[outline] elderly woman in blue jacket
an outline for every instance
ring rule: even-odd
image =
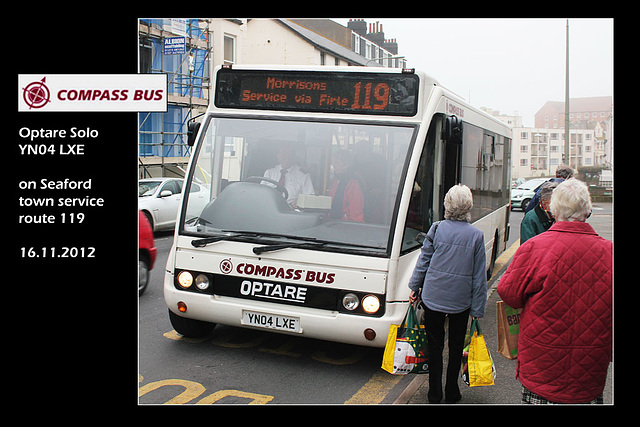
[[[445,213],[445,220],[432,225],[428,232],[409,283],[411,291],[410,299],[413,303],[420,294],[425,307],[424,323],[428,334],[429,368],[429,387],[428,398],[430,403],[438,403],[443,399],[442,384],[444,333],[445,318],[449,317],[449,358],[444,395],[445,403],[455,403],[461,399],[458,381],[460,372],[462,353],[469,315],[475,318],[483,317],[487,298],[486,261],[483,232],[469,223],[473,200],[471,192],[467,186],[459,184],[450,188],[444,199]]]

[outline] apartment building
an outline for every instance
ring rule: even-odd
[[[596,142],[594,165],[600,165],[611,166],[613,157],[613,101],[612,96],[600,96],[596,97],[571,98],[569,102],[569,120],[571,129],[594,129]],[[558,130],[564,129],[565,123],[565,102],[547,101],[534,116],[534,127],[539,128]]]
[[[597,157],[596,152],[597,141],[595,129],[570,129],[570,158],[568,162],[563,159],[564,149],[564,129],[533,128],[518,127],[513,129],[512,152],[512,179],[553,176],[555,175],[555,171],[560,164],[569,164],[573,169],[578,169],[582,166],[595,166]]]
[[[611,119],[613,104],[612,96],[601,96],[598,97],[571,98],[569,102],[570,109],[569,114],[570,123],[574,124],[585,121],[592,121],[605,122]],[[551,101],[547,101],[534,116],[534,126],[537,128],[543,128],[556,129],[564,127],[565,115],[565,109],[564,102]]]

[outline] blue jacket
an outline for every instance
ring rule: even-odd
[[[422,298],[425,305],[431,310],[447,313],[459,313],[471,307],[470,315],[474,317],[483,317],[487,298],[486,261],[483,232],[474,226],[464,221],[445,220],[440,223],[434,237],[434,228],[433,224],[428,232],[412,275],[409,282],[409,288],[417,293],[423,287]]]

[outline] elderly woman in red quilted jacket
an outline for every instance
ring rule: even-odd
[[[511,307],[522,308],[516,376],[523,385],[523,403],[602,403],[602,395],[612,354],[612,242],[599,236],[586,221],[591,211],[591,201],[586,184],[572,178],[561,183],[552,194],[550,208],[557,222],[547,231],[528,240],[519,247],[508,269],[501,279],[497,289],[500,296]]]

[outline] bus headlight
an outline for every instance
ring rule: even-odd
[[[205,290],[209,287],[210,283],[209,278],[207,275],[203,274],[199,274],[195,279],[195,283],[196,287],[200,290]]]
[[[366,295],[362,300],[362,307],[365,312],[371,314],[375,313],[379,310],[380,306],[380,302],[378,298],[374,295]]]
[[[343,297],[342,302],[344,308],[350,311],[354,310],[358,307],[359,303],[358,297],[354,294],[352,293],[348,293]]]
[[[192,274],[188,271],[183,271],[178,274],[178,275],[177,279],[180,286],[186,289],[190,287],[193,283],[193,278]]]

